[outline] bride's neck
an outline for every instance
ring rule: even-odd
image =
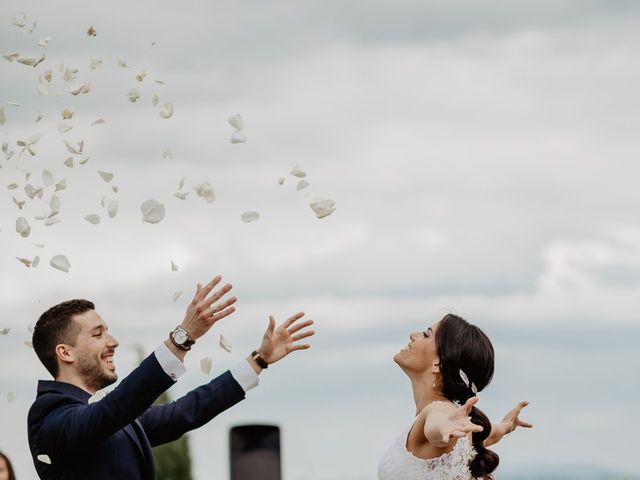
[[[451,402],[443,393],[433,386],[433,379],[431,378],[416,377],[411,379],[414,400],[416,407],[416,416],[429,404],[435,401],[442,401]]]

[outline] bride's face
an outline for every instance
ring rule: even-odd
[[[419,373],[432,372],[438,362],[438,355],[435,340],[435,335],[439,326],[440,322],[438,321],[424,330],[411,333],[409,337],[410,339],[408,345],[398,352],[394,357],[394,361],[406,372],[414,372]]]

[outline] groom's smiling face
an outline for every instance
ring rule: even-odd
[[[87,386],[96,391],[114,383],[118,379],[114,362],[114,353],[119,344],[117,340],[108,332],[108,327],[101,317],[92,309],[81,314],[74,315],[73,320],[81,327],[74,346],[70,347],[73,354],[73,364],[77,373],[81,376]]]

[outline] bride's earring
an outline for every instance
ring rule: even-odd
[[[433,383],[432,385],[434,389],[436,387],[435,378],[435,373],[433,376]]]

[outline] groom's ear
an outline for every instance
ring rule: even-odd
[[[432,370],[431,368],[432,373],[440,373],[440,365],[439,360],[437,357],[432,364]]]

